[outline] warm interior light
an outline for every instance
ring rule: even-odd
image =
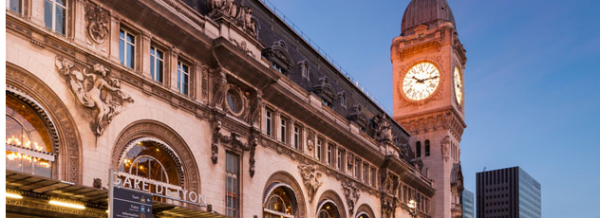
[[[78,204],[74,204],[65,202],[50,200],[52,201],[49,201],[50,204],[60,206],[72,208],[77,209],[81,209],[81,210],[85,209],[85,206]]]
[[[23,198],[21,195],[17,194],[10,193],[6,193],[6,197],[8,198],[21,199]]]

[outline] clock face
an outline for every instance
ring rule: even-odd
[[[460,71],[458,67],[455,67],[454,74],[454,82],[455,88],[454,86],[455,92],[455,93],[458,104],[462,104],[463,98],[463,94],[464,90],[462,80],[460,73]]]
[[[402,88],[404,93],[408,98],[412,100],[417,101],[425,99],[431,95],[436,90],[439,85],[440,81],[440,72],[436,66],[429,62],[422,62],[413,66],[404,76]]]

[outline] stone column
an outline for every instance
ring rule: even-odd
[[[110,55],[110,60],[120,64],[119,47],[119,39],[120,25],[120,21],[117,17],[113,16],[111,16],[110,31],[109,47],[110,47],[109,51]]]
[[[138,50],[140,51],[139,60],[141,61],[140,66],[140,73],[141,71],[143,77],[150,78],[152,78],[150,70],[151,69],[150,62],[150,58],[151,38],[151,34],[148,32],[144,31],[143,33],[142,31],[141,41],[142,42],[138,45],[142,47]]]
[[[169,53],[171,54],[166,58],[164,59],[168,59],[169,63],[168,67],[165,68],[165,77],[169,77],[170,79],[170,89],[175,91],[179,94],[178,85],[178,78],[177,66],[178,62],[179,50],[175,48],[172,48]]]

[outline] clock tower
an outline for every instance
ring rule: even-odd
[[[391,50],[391,59],[393,66],[393,118],[411,133],[410,145],[415,153],[415,161],[423,163],[422,174],[433,180],[435,191],[431,204],[431,213],[433,218],[453,218],[462,216],[460,197],[463,187],[463,182],[460,164],[460,143],[462,134],[466,126],[464,116],[464,71],[467,59],[465,54],[465,50],[459,39],[453,14],[446,0],[412,0],[405,11],[402,21],[401,35],[393,39]]]

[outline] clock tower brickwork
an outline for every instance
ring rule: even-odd
[[[433,180],[436,191],[432,203],[432,218],[462,217],[460,198],[463,188],[462,174],[460,164],[460,145],[461,137],[466,126],[464,115],[465,100],[459,101],[454,89],[459,89],[463,92],[464,71],[467,59],[465,55],[465,50],[459,39],[453,15],[446,0],[412,0],[405,12],[402,24],[402,34],[393,39],[391,50],[391,58],[393,66],[393,118],[410,132],[412,136],[409,142],[411,147],[416,154],[415,161],[422,161],[423,165],[421,173]],[[440,75],[440,82],[436,89],[426,98],[418,101],[412,100],[404,94],[403,87],[404,75],[415,65],[424,62],[431,62],[438,68]],[[456,67],[460,76],[459,81],[455,81],[454,76]]]

